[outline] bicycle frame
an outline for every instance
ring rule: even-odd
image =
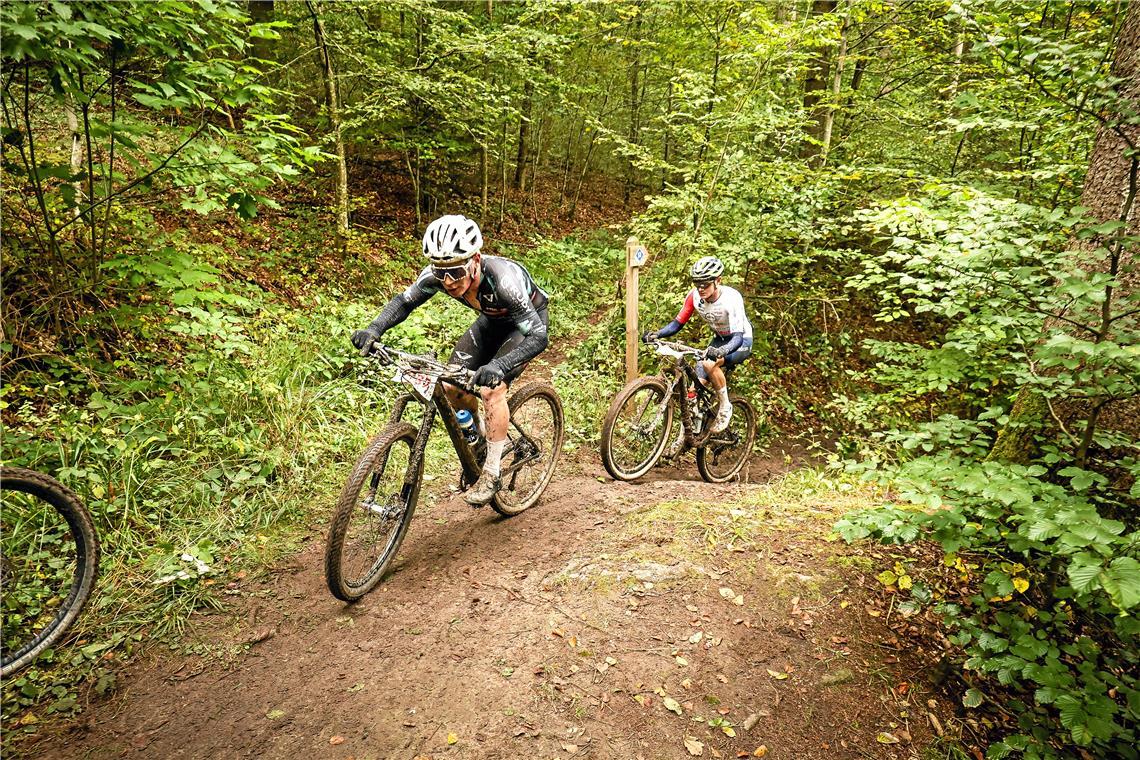
[[[695,370],[685,359],[686,355],[696,356],[701,353],[683,344],[673,344],[662,341],[657,341],[657,354],[674,358],[670,371],[672,377],[658,410],[658,414],[663,414],[666,404],[674,403],[679,411],[684,434],[684,443],[686,448],[694,448],[704,444],[708,436],[707,430],[701,433],[694,434],[695,423],[692,412],[691,405],[687,403],[689,387],[694,387],[699,398],[706,399],[710,393],[709,389],[701,384]]]
[[[401,421],[409,403],[416,402],[424,408],[423,417],[410,455],[418,464],[407,473],[403,489],[412,496],[418,498],[427,445],[437,415],[441,419],[461,466],[464,484],[474,484],[482,472],[475,452],[465,438],[445,389],[445,383],[470,393],[474,391],[469,385],[472,373],[467,370],[449,372],[442,365],[426,372],[399,366],[397,379],[412,386],[413,392],[403,394],[396,399],[389,420],[390,424]],[[517,449],[520,441],[525,441],[537,452],[526,431],[520,428],[512,417],[510,423],[520,435],[503,450],[504,459]],[[524,455],[502,470],[500,475],[505,481],[533,459],[533,455]],[[390,349],[385,350],[402,358],[424,359]],[[428,383],[432,384],[429,396],[425,390]]]

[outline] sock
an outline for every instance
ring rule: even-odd
[[[725,387],[718,390],[718,395],[720,402],[720,408],[723,409],[730,408],[731,404],[728,394],[727,387]]]
[[[483,467],[483,472],[494,477],[499,477],[501,457],[508,440],[504,439],[499,441],[488,441],[486,451],[486,458]]]

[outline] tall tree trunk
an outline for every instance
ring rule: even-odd
[[[1007,425],[997,436],[990,458],[1026,463],[1037,453],[1034,433],[1050,417],[1076,444],[1075,458],[1078,466],[1084,466],[1097,428],[1120,431],[1133,436],[1140,436],[1140,397],[1100,403],[1092,400],[1086,403],[1053,404],[1026,386],[1021,390]],[[1137,198],[1140,187],[1140,125],[1126,123],[1125,115],[1115,114],[1097,131],[1080,202],[1098,222],[1118,221],[1124,224],[1123,232],[1133,236],[1140,234],[1140,215]],[[1099,239],[1074,243],[1074,248],[1087,251],[1086,270],[1110,274],[1117,278],[1118,287],[1106,287],[1097,324],[1088,325],[1095,330],[1095,343],[1115,339],[1115,324],[1120,317],[1112,312],[1125,296],[1132,296],[1140,283],[1140,273],[1135,266],[1135,246],[1125,245],[1123,240]],[[1133,113],[1140,108],[1140,3],[1134,2],[1128,5],[1117,43],[1111,74],[1122,82],[1120,92],[1131,105]]]
[[[805,130],[806,138],[801,149],[801,157],[809,160],[811,164],[818,165],[820,159],[824,125],[828,109],[820,106],[821,95],[829,82],[829,65],[830,45],[822,45],[815,50],[807,71],[804,88],[803,103],[805,113],[809,119],[808,126]],[[835,12],[837,0],[812,0],[811,18],[815,18]]]
[[[524,85],[523,101],[520,115],[516,161],[515,171],[512,184],[513,188],[520,191],[525,191],[525,166],[528,146],[527,144],[533,108],[533,95],[534,87],[532,79],[528,77]]]
[[[832,75],[830,91],[831,96],[825,112],[822,132],[820,158],[821,164],[826,162],[830,148],[836,111],[838,106],[847,49],[850,9],[844,16],[840,36],[840,45]]]
[[[256,25],[273,22],[275,13],[274,0],[249,0],[248,9],[251,21]],[[251,42],[251,51],[254,58],[271,61],[274,49],[273,40],[263,37],[254,37]]]
[[[348,182],[345,150],[339,117],[336,80],[327,44],[323,22],[318,15],[312,0],[305,0],[313,21],[314,33],[324,84],[326,104],[336,149],[338,174],[337,179],[336,204],[337,214],[337,231],[342,243],[346,240],[349,232],[348,201]]]
[[[630,86],[629,129],[628,138],[631,146],[638,146],[640,126],[639,121],[639,113],[641,102],[641,90],[640,86],[641,66],[640,60],[642,19],[641,2],[635,4],[639,11],[636,16],[632,36],[633,40],[630,65]],[[635,167],[631,156],[625,168],[625,180],[623,186],[623,204],[628,207],[632,191],[634,181]]]

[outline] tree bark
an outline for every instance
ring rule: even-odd
[[[847,49],[849,22],[850,11],[844,15],[840,38],[840,45],[832,75],[830,91],[831,97],[825,111],[822,132],[820,156],[821,164],[826,162],[831,144],[836,111],[838,106]]]
[[[818,47],[807,70],[804,88],[803,105],[809,120],[805,133],[806,138],[801,149],[801,157],[809,160],[812,165],[818,165],[820,161],[824,125],[827,109],[819,105],[821,95],[829,80],[829,62],[830,44]],[[837,5],[837,0],[813,0],[810,17],[814,18],[834,12]]]
[[[1135,396],[1127,399],[1110,401],[1093,398],[1081,403],[1052,403],[1042,398],[1031,388],[1025,387],[1020,392],[1007,425],[998,435],[989,457],[1025,463],[1037,454],[1035,437],[1026,431],[1041,425],[1033,415],[1048,410],[1047,424],[1053,423],[1076,445],[1075,458],[1078,466],[1085,466],[1096,428],[1119,431],[1134,437],[1140,435],[1140,400]],[[1128,123],[1123,113],[1109,116],[1098,131],[1094,143],[1080,205],[1086,207],[1096,222],[1119,221],[1124,223],[1124,233],[1134,236],[1140,234],[1140,214],[1137,209],[1137,196],[1140,183],[1140,125]],[[1135,293],[1140,274],[1134,267],[1135,246],[1125,246],[1122,240],[1073,241],[1074,249],[1086,251],[1085,271],[1111,274],[1117,278],[1117,287],[1106,287],[1097,323],[1089,325],[1095,332],[1097,342],[1113,339],[1116,320],[1113,309],[1123,297]],[[1134,110],[1140,107],[1140,3],[1133,2],[1128,6],[1118,39],[1111,73],[1122,82],[1120,92]],[[1058,320],[1050,319],[1046,327],[1055,327]]]
[[[348,202],[348,189],[346,157],[339,116],[335,75],[326,41],[324,26],[311,0],[306,0],[306,5],[312,17],[315,38],[325,91],[326,105],[335,144],[338,171],[336,196],[337,232],[342,242],[347,239],[349,231]]]

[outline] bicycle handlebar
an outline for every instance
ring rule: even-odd
[[[662,340],[658,339],[650,342],[656,346],[663,346],[679,353],[700,358],[704,358],[705,351],[694,348],[685,344]]]
[[[445,364],[430,356],[408,353],[375,342],[368,356],[384,363],[394,364],[398,369],[414,372],[426,372],[436,375],[439,379],[448,381],[460,386],[469,392],[474,392],[474,382],[475,372],[459,365]]]

